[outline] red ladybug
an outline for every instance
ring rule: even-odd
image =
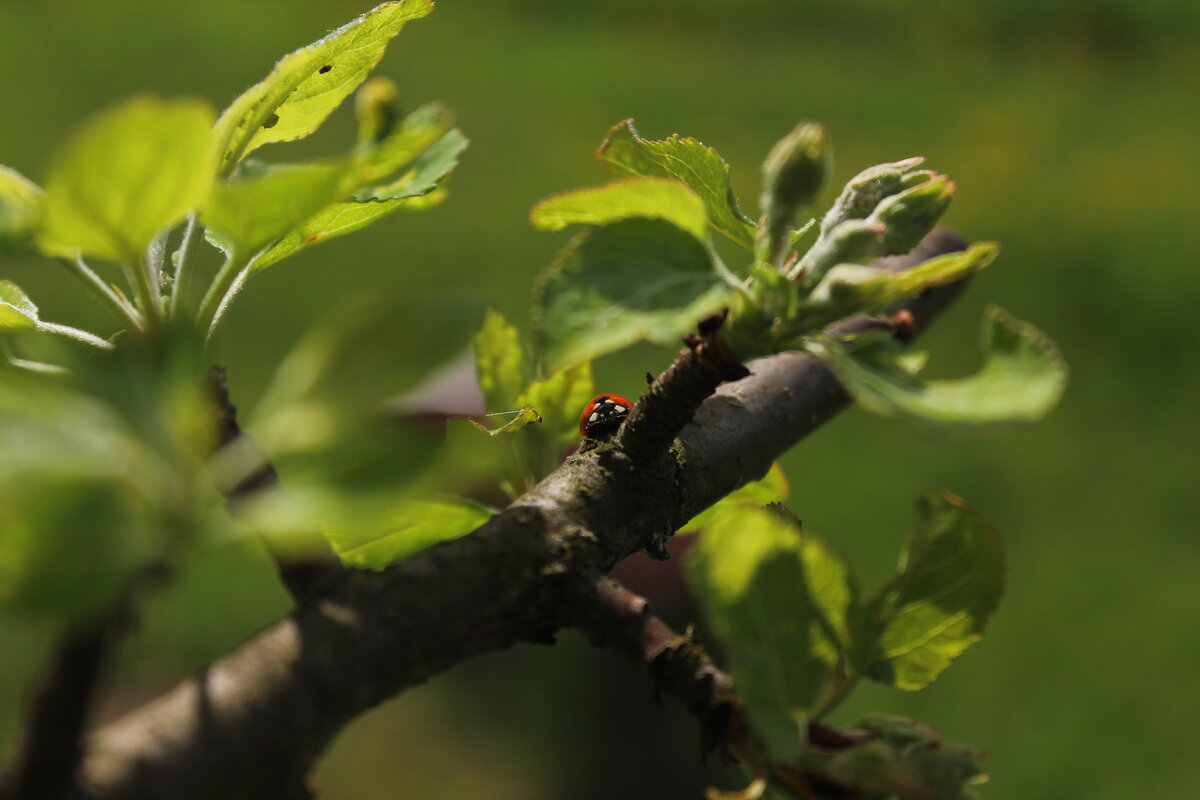
[[[603,394],[597,396],[585,406],[580,418],[580,436],[587,438],[600,438],[614,433],[628,415],[633,403],[622,396],[611,394]]]

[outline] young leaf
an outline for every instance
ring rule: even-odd
[[[897,579],[866,606],[863,616],[865,627],[860,636],[860,658],[862,671],[874,680],[906,690],[917,690],[929,684],[965,649],[980,639],[1003,594],[1005,569],[1003,546],[998,534],[959,498],[947,492],[925,494],[921,501],[919,522],[902,555]]]
[[[138,97],[93,118],[73,137],[53,164],[47,183],[43,223],[38,240],[41,248],[56,255],[74,257],[78,252],[128,264],[138,263],[142,252],[160,230],[181,220],[188,211],[202,204],[211,187],[213,162],[212,113],[207,104],[196,100],[163,101],[152,97]]]
[[[245,156],[263,144],[302,138],[316,130],[332,112],[364,79],[382,57],[388,43],[408,21],[425,16],[433,9],[432,0],[399,0],[380,5],[321,39],[282,58],[266,78],[243,93],[222,114],[216,125],[221,175],[228,175]]]
[[[590,362],[580,364],[558,370],[547,378],[533,381],[523,394],[520,403],[537,409],[542,418],[545,433],[549,440],[549,446],[556,450],[578,439],[577,431],[579,412],[596,395]],[[554,455],[561,456],[561,451]]]
[[[745,249],[752,250],[754,243],[754,224],[741,210],[729,182],[729,167],[716,151],[691,138],[682,138],[677,134],[660,141],[649,141],[638,136],[631,120],[626,120],[611,129],[598,154],[611,174],[617,177],[641,176],[671,178],[684,182],[704,201],[711,226]]]
[[[220,184],[215,188],[203,214],[208,237],[227,253],[236,253],[245,257],[272,243],[342,195],[341,189],[345,179],[345,167],[338,163],[273,166],[253,175]]]
[[[634,218],[591,230],[572,241],[540,279],[535,302],[536,328],[547,369],[586,361],[643,340],[670,346],[706,315],[718,310],[727,298],[727,286],[714,270],[704,245],[683,230],[666,221]]]
[[[983,336],[984,365],[975,375],[955,380],[922,381],[910,372],[892,363],[900,355],[890,355],[867,343],[864,353],[825,343],[814,344],[815,350],[832,368],[843,385],[863,408],[881,415],[904,419],[926,435],[943,438],[981,435],[1000,428],[1033,423],[1044,417],[1055,407],[1067,384],[1067,367],[1053,341],[1031,325],[1016,319],[999,308],[991,307],[985,316]]]
[[[483,325],[472,341],[475,360],[476,376],[483,396],[486,410],[495,412],[521,407],[520,398],[531,377],[529,364],[521,343],[519,331],[507,322],[501,314],[489,308],[485,312]]]
[[[39,187],[11,168],[0,165],[0,248],[25,244],[35,233],[41,219],[44,194]]]
[[[438,543],[459,537],[480,526],[492,516],[492,512],[483,506],[461,499],[438,500],[401,500],[370,512],[362,511],[358,502],[347,507],[348,519],[327,525],[326,537],[343,562],[354,567],[379,570],[404,560]],[[350,506],[357,510],[349,512]]]
[[[439,186],[441,182],[458,164],[458,158],[469,142],[459,130],[454,129],[447,132],[414,160],[412,168],[399,177],[383,181],[369,182],[355,193],[355,199],[361,202],[409,199],[427,195]],[[393,161],[393,171],[407,162]]]
[[[258,272],[315,243],[347,234],[365,227],[381,217],[397,210],[423,210],[439,203],[444,198],[444,191],[437,191],[441,181],[457,164],[457,156],[468,144],[464,136],[456,129],[447,132],[431,146],[417,157],[410,170],[398,178],[382,171],[385,166],[393,170],[409,162],[403,156],[411,156],[418,145],[425,143],[415,131],[411,137],[401,133],[407,140],[406,147],[390,146],[386,158],[371,157],[365,165],[352,168],[351,173],[357,181],[349,184],[356,193],[356,199],[333,202],[320,209],[284,235],[273,245],[254,260],[250,268],[252,273]]]
[[[785,473],[778,462],[774,462],[764,477],[746,484],[723,498],[712,506],[696,515],[684,526],[677,531],[676,535],[693,533],[702,529],[715,518],[736,507],[755,506],[759,507],[774,503],[786,503],[790,493],[790,487]]]
[[[805,722],[827,687],[833,669],[841,662],[848,639],[848,616],[855,594],[846,564],[816,539],[800,532],[793,521],[769,508],[745,508],[715,517],[689,553],[687,567],[689,580],[704,606],[714,630],[728,649],[732,676],[746,704],[751,724],[765,743],[774,761],[796,758],[804,746]]]
[[[640,217],[667,220],[704,242],[707,228],[707,217],[704,204],[700,197],[685,184],[677,180],[652,177],[640,177],[612,181],[603,185],[564,193],[545,199],[533,207],[530,216],[533,227],[544,230],[560,230],[570,224],[603,225],[634,217]]]

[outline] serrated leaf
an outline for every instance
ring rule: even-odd
[[[92,118],[68,143],[52,166],[46,188],[43,223],[39,235],[39,245],[49,253],[73,257],[78,252],[118,262],[135,263],[155,235],[203,203],[211,188],[213,159],[212,112],[205,102],[194,100],[163,101],[152,97],[138,97]]]
[[[707,216],[704,204],[700,197],[685,184],[677,180],[652,177],[639,177],[613,181],[603,185],[562,193],[539,202],[531,211],[530,218],[535,228],[546,230],[560,230],[570,224],[604,225],[634,217],[640,217],[667,220],[704,242],[707,226]]]
[[[861,634],[862,669],[869,678],[906,690],[921,689],[935,679],[961,652],[980,639],[1003,594],[1005,570],[1003,545],[997,533],[962,500],[946,491],[922,496],[919,521],[903,552],[896,582],[878,595],[863,613],[865,626]]]
[[[428,15],[433,7],[432,0],[399,0],[382,4],[317,41],[282,58],[267,77],[237,98],[222,114],[216,125],[221,174],[228,174],[249,153],[264,144],[303,138],[317,129],[332,112],[365,78],[382,57],[388,43],[408,21]]]
[[[339,163],[274,166],[253,175],[219,184],[214,190],[204,211],[204,218],[209,239],[227,253],[251,254],[275,241],[303,223],[343,194],[345,167]]]
[[[489,308],[485,312],[482,328],[473,338],[472,343],[475,361],[476,377],[484,398],[485,408],[489,411],[503,411],[520,407],[521,396],[531,378],[531,369],[522,344],[519,331],[498,312]]]
[[[36,328],[39,322],[37,306],[30,299],[16,284],[8,280],[2,280],[0,284],[0,332],[12,332]]]
[[[45,195],[38,186],[13,169],[0,164],[0,247],[24,244],[33,237],[40,223]]]
[[[773,462],[767,473],[763,478],[748,483],[723,498],[712,506],[696,515],[685,525],[677,531],[676,535],[693,533],[702,529],[713,519],[737,506],[763,506],[773,503],[786,503],[790,493],[790,487],[785,473],[779,462]]]
[[[326,537],[343,562],[354,567],[379,570],[404,560],[438,543],[459,537],[479,527],[492,516],[491,510],[470,501],[459,499],[440,500],[398,500],[368,515],[360,510],[351,513],[347,522],[326,525]]]
[[[589,360],[643,340],[663,345],[673,345],[705,316],[719,309],[727,298],[727,286],[714,271],[706,248],[691,235],[667,221],[634,218],[591,230],[572,241],[540,279],[535,304],[537,333],[547,369]]]
[[[983,334],[984,365],[976,374],[962,379],[923,381],[894,361],[904,356],[870,347],[864,355],[828,343],[815,345],[819,355],[828,362],[841,382],[863,408],[881,415],[904,419],[926,435],[941,438],[976,436],[1007,427],[1030,424],[1041,420],[1056,406],[1066,386],[1068,370],[1055,343],[1030,324],[1018,320],[994,306],[985,315]]]
[[[804,745],[804,725],[825,692],[849,641],[848,616],[855,601],[854,587],[845,563],[814,537],[801,533],[795,524],[785,516],[765,508],[743,508],[714,518],[688,555],[687,574],[713,628],[728,650],[732,675],[746,706],[752,726],[764,741],[773,760],[788,760],[797,757]]]
[[[676,134],[665,140],[651,141],[638,136],[631,120],[626,120],[612,128],[597,154],[614,177],[630,177],[637,176],[670,178],[685,182],[703,200],[711,226],[747,250],[752,250],[754,243],[754,224],[740,209],[729,180],[729,167],[715,150],[691,138],[683,138]]]

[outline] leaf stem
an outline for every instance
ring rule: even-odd
[[[74,259],[64,258],[55,259],[80,279],[89,290],[124,322],[131,324],[134,328],[140,330],[144,328],[144,321],[136,308],[118,294],[95,272],[83,261],[82,256],[78,256]]]
[[[186,303],[193,290],[194,282],[194,270],[190,269],[191,256],[194,249],[194,245],[198,238],[196,234],[200,226],[196,214],[192,212],[189,216],[177,254],[178,258],[175,270],[174,283],[170,300],[169,317],[175,318],[182,313]]]
[[[240,288],[239,279],[251,259],[234,250],[218,272],[203,299],[197,317],[200,329],[207,330],[207,336],[211,336],[219,322],[218,317],[223,307]]]
[[[61,324],[39,321],[36,327],[42,331],[63,336],[101,349],[110,350],[115,347],[112,343],[96,335],[84,330]]]
[[[138,306],[145,321],[147,330],[157,329],[161,322],[161,308],[156,301],[156,293],[151,284],[148,267],[145,262],[135,257],[125,262],[124,267],[136,293]]]

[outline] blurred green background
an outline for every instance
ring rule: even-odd
[[[317,247],[252,281],[225,332],[224,354],[235,402],[251,410],[277,365],[313,321],[364,307],[358,331],[318,393],[348,416],[364,413],[462,352],[488,304],[523,323],[532,280],[564,238],[530,230],[526,211],[544,195],[604,179],[591,154],[612,124],[631,116],[650,139],[680,131],[717,147],[729,162],[744,208],[755,206],[759,160],[802,117],[828,122],[836,153],[836,185],[869,164],[920,154],[961,187],[947,221],[969,237],[1002,241],[1004,254],[927,340],[944,375],[971,368],[981,309],[994,301],[1057,338],[1072,366],[1072,384],[1059,410],[1040,427],[967,445],[935,445],[892,423],[850,411],[787,457],[795,511],[848,556],[868,586],[890,570],[919,492],[943,487],[965,496],[1004,534],[1010,551],[1009,591],[988,636],[928,690],[912,695],[865,686],[838,715],[844,722],[869,709],[916,715],[989,752],[992,799],[1200,797],[1200,537],[1196,537],[1200,391],[1192,318],[1200,301],[1196,212],[1200,202],[1200,6],[1193,0],[845,2],[611,0],[593,5],[527,0],[443,1],[433,15],[403,30],[378,71],[397,80],[409,105],[439,98],[455,109],[472,144],[450,184],[450,201],[429,213],[392,216],[367,231]],[[555,649],[524,647],[479,659],[412,691],[349,728],[322,765],[316,782],[329,800],[407,796],[458,798],[696,798],[712,775],[700,768],[695,727],[674,705],[655,707],[646,681],[618,660],[566,632]],[[85,115],[141,90],[208,97],[220,108],[267,71],[275,59],[368,9],[347,0],[60,3],[0,2],[0,160],[38,181],[58,144]],[[108,717],[156,693],[286,611],[288,602],[256,545],[239,542],[208,548],[189,562],[179,583],[153,603],[138,634],[124,647],[101,713]],[[11,745],[18,706],[44,651],[48,633],[30,622],[0,619],[0,750]],[[52,319],[104,329],[107,319],[55,265],[28,261],[2,265]],[[603,389],[636,396],[644,373],[665,367],[670,353],[641,347],[598,364]],[[682,625],[690,615],[671,565],[626,567],[625,575]],[[312,140],[261,151],[279,159],[343,150],[353,137],[353,117],[345,108]],[[391,430],[395,456],[375,476],[412,472],[435,457],[435,439]]]

